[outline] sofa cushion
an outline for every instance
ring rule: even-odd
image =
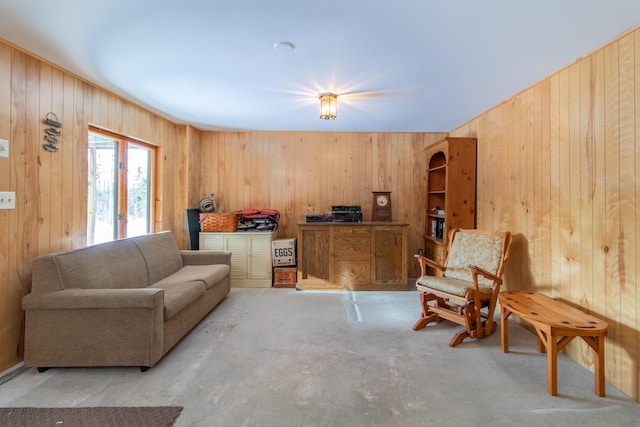
[[[230,273],[230,266],[223,264],[218,265],[186,265],[176,272],[152,285],[154,288],[157,284],[172,283],[197,282],[204,282],[207,290],[212,287]]]
[[[204,283],[199,281],[185,282],[180,283],[176,282],[170,282],[166,281],[162,283],[159,282],[152,285],[151,288],[158,288],[164,290],[164,320],[166,321],[188,306],[203,295],[204,295],[206,289]]]
[[[129,239],[136,244],[144,257],[148,271],[149,279],[150,283],[154,283],[176,272],[183,266],[182,257],[172,233],[170,232],[162,232],[158,233],[140,236]]]
[[[136,245],[131,240],[118,240],[53,255],[62,286],[66,289],[75,288],[110,289],[135,288],[147,287],[150,282],[148,271],[146,270],[144,257]]]

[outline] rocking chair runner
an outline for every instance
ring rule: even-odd
[[[508,258],[509,250],[512,240],[510,232],[495,232],[476,230],[452,229],[449,234],[448,255],[443,266],[421,255],[415,255],[420,264],[421,276],[416,283],[422,307],[422,316],[412,328],[417,331],[430,323],[446,319],[464,326],[465,330],[458,332],[451,340],[449,344],[452,348],[468,337],[481,338],[494,332],[497,327],[493,317],[502,280],[504,263]],[[443,273],[442,277],[426,275],[426,266],[439,270]]]

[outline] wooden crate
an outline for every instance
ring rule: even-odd
[[[273,267],[273,287],[278,288],[295,288],[297,280],[297,269],[294,267]]]

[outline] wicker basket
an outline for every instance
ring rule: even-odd
[[[199,221],[200,225],[200,230],[203,232],[234,232],[237,230],[239,215],[236,213],[200,213],[200,217]]]

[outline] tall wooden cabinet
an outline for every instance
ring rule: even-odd
[[[408,225],[403,223],[364,222],[360,223],[298,223],[298,273],[297,288],[303,290],[319,289],[352,290],[407,290],[408,262]]]
[[[230,278],[232,287],[272,287],[272,269],[271,244],[274,232],[201,232],[199,236],[199,249],[203,249],[227,251],[231,252],[231,269]]]
[[[433,144],[425,149],[427,169],[426,174],[427,187],[426,202],[425,256],[442,263],[446,257],[446,249],[448,232],[454,228],[475,228],[476,162],[476,138],[458,138],[448,137]]]

